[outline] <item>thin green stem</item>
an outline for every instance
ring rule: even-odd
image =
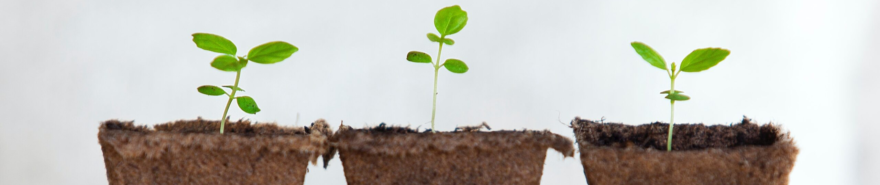
[[[435,68],[434,73],[434,82],[433,101],[432,111],[431,124],[432,132],[436,132],[435,126],[434,122],[436,114],[436,107],[437,93],[437,89],[438,69],[440,68]]]
[[[674,122],[674,106],[675,100],[670,99],[671,107],[671,112],[669,125],[669,129],[667,143],[667,151],[671,151],[672,149],[672,141]],[[675,76],[671,76],[671,87],[669,92],[671,92],[668,94],[672,94],[675,92],[674,88],[674,84]]]
[[[235,81],[232,89],[232,93],[230,95],[223,113],[223,115],[221,119],[220,132],[222,135],[224,132],[224,125],[225,127],[227,113],[233,99],[234,99],[236,91],[235,89],[238,89],[238,85],[240,77],[241,71],[240,69],[238,72],[237,70]]]
[[[436,132],[435,125],[436,108],[437,92],[437,86],[438,74],[440,66],[440,55],[441,57],[443,43],[441,42],[440,42],[437,56],[436,63],[434,63],[434,80],[433,89],[434,87],[433,94],[433,102],[432,109],[431,126],[432,132]],[[441,40],[446,37],[444,35],[441,39]]]
[[[674,117],[674,100],[671,100],[671,114],[670,118],[669,131],[667,143],[667,151],[671,151],[672,149],[672,141],[674,122],[673,123]]]

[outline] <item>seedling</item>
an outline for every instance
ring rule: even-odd
[[[432,61],[431,56],[423,52],[415,51],[410,51],[407,55],[407,60],[412,62],[421,63],[429,63],[433,64],[434,70],[434,82],[433,101],[431,123],[431,128],[432,132],[436,130],[434,127],[434,122],[436,113],[437,87],[437,80],[440,67],[444,67],[452,73],[464,73],[468,71],[467,65],[462,61],[458,59],[447,59],[444,63],[440,64],[440,56],[442,52],[443,44],[452,46],[455,42],[447,36],[457,33],[466,25],[468,19],[467,12],[463,11],[458,5],[453,5],[455,6],[445,7],[437,12],[434,19],[434,24],[440,36],[433,33],[428,33],[427,38],[433,42],[438,42],[439,46],[437,58],[436,62]]]
[[[683,94],[685,92],[681,91],[675,90],[675,80],[682,71],[687,72],[698,72],[706,70],[716,65],[727,57],[730,53],[730,51],[722,48],[707,48],[697,49],[693,51],[682,60],[680,68],[676,72],[676,63],[671,63],[671,69],[667,67],[663,58],[655,51],[650,47],[640,42],[632,42],[631,45],[640,56],[646,61],[653,66],[666,71],[671,81],[670,90],[662,91],[661,94],[668,94],[664,97],[670,100],[671,110],[667,143],[667,151],[671,151],[672,147],[672,139],[674,122],[674,103],[677,101],[685,101],[690,99],[690,97]]]
[[[280,41],[269,42],[252,48],[246,56],[236,56],[237,48],[231,41],[223,37],[217,35],[205,33],[196,33],[192,35],[194,41],[198,48],[223,54],[218,56],[211,62],[211,66],[221,71],[230,72],[235,72],[236,76],[233,85],[224,85],[223,87],[230,89],[231,93],[227,93],[224,89],[211,85],[204,85],[197,88],[199,92],[206,95],[215,96],[225,95],[229,97],[221,119],[220,133],[223,134],[227,114],[231,103],[235,98],[240,109],[245,112],[251,114],[256,114],[260,110],[253,98],[246,96],[236,96],[237,91],[245,92],[239,86],[239,81],[241,74],[241,70],[251,61],[262,64],[272,64],[283,61],[299,49],[298,48],[286,42]]]

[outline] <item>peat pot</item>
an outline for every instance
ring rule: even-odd
[[[592,185],[631,184],[672,184],[687,185],[696,184],[703,185],[722,184],[781,185],[788,184],[788,177],[794,165],[798,151],[792,139],[777,126],[772,124],[758,125],[746,118],[740,122],[728,125],[676,124],[674,128],[672,151],[667,151],[668,124],[660,122],[635,126],[616,123],[603,123],[575,118],[571,124],[577,139],[581,160],[588,183]]]
[[[548,147],[552,148],[566,156],[573,156],[574,148],[571,139],[546,131],[504,131],[482,132],[417,132],[407,128],[381,126],[369,129],[352,129],[342,126],[330,140],[339,152],[348,185],[397,184],[504,184],[508,185],[525,184],[539,184]]]
[[[313,162],[329,148],[326,135],[314,128],[328,128],[321,119],[312,125],[313,129],[283,127],[272,124],[251,124],[247,121],[227,122],[224,135],[219,133],[220,121],[198,120],[184,120],[156,125],[152,128],[145,126],[136,126],[131,122],[112,120],[103,122],[99,128],[98,139],[102,149],[109,184],[302,184],[309,160]]]

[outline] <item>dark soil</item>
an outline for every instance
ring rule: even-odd
[[[152,129],[144,125],[136,126],[131,122],[124,122],[116,120],[104,121],[103,126],[110,130],[125,130],[145,133],[149,133],[159,131],[179,133],[189,134],[193,133],[212,134],[219,134],[219,121],[198,119],[196,120],[181,120],[173,122],[155,125]],[[300,127],[296,128],[290,127],[281,127],[274,124],[250,124],[248,121],[240,120],[236,122],[228,122],[224,129],[225,134],[233,134],[243,136],[253,137],[258,135],[263,136],[305,135],[310,133],[309,127]]]
[[[794,165],[798,151],[792,139],[777,126],[772,124],[758,125],[747,119],[735,124],[706,126],[701,124],[675,124],[672,151],[666,151],[666,143],[668,124],[656,123],[634,126],[615,123],[603,123],[576,118],[572,123],[581,154],[581,160],[588,183],[592,185],[617,184],[742,184],[782,185],[788,184],[788,177]]]
[[[330,140],[336,143],[343,164],[347,182],[352,185],[363,184],[539,184],[547,149],[552,148],[568,156],[573,156],[574,149],[570,139],[545,131],[506,131],[484,132],[420,132],[404,127],[390,127],[382,125],[367,129],[352,129],[343,125]]]
[[[758,125],[745,118],[739,123],[728,125],[714,125],[708,126],[701,124],[676,124],[673,129],[673,150],[696,150],[710,148],[721,148],[751,145],[766,146],[773,144],[783,135],[775,125]],[[633,146],[643,148],[653,148],[659,150],[667,150],[668,124],[657,122],[636,126],[626,125],[619,123],[600,123],[588,120],[577,120],[576,124],[579,128],[575,134],[583,137],[578,140],[600,146],[623,147]]]
[[[328,127],[322,120],[316,121],[312,128],[296,128],[282,127],[272,124],[251,124],[247,121],[229,122],[224,135],[219,134],[219,121],[210,121],[199,119],[178,121],[157,125],[152,129],[145,126],[136,126],[131,122],[112,120],[104,122],[99,129],[98,139],[102,147],[109,184],[302,184],[309,160],[315,162],[318,156],[324,153],[329,146],[325,134],[328,130],[315,129]]]
[[[366,132],[374,134],[400,134],[415,133],[419,133],[419,131],[413,129],[408,127],[394,126],[389,126],[384,123],[381,123],[377,126],[364,129],[353,129],[349,126],[341,126],[340,130],[353,130],[361,132]],[[432,130],[428,129],[424,131],[424,133],[428,133]]]

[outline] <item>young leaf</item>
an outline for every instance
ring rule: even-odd
[[[199,48],[213,52],[222,53],[235,56],[237,50],[236,46],[229,40],[223,37],[217,35],[206,33],[193,33],[193,41]]]
[[[263,44],[253,48],[248,52],[248,60],[263,64],[270,64],[279,62],[291,56],[294,52],[298,51],[298,48],[286,42],[280,41],[275,41]]]
[[[226,94],[226,92],[222,89],[220,87],[209,85],[202,85],[204,86],[200,86],[197,88],[199,92],[206,95],[217,96]]]
[[[238,87],[235,87],[231,85],[225,85],[221,87],[225,87],[228,88],[232,90],[244,92],[245,90],[242,89]]]
[[[679,70],[686,72],[697,72],[701,71],[706,70],[716,65],[727,57],[730,53],[730,51],[725,49],[719,48],[704,48],[695,50],[683,59]]]
[[[664,91],[663,91],[659,94],[669,94],[670,91],[668,90]],[[683,91],[681,91],[675,90],[674,93],[675,94],[683,93]]]
[[[255,114],[260,111],[260,110],[255,102],[252,97],[246,96],[240,96],[235,98],[241,110],[247,113],[251,114]]]
[[[445,63],[443,64],[448,71],[455,73],[460,73],[458,74],[464,73],[468,71],[468,67],[467,66],[463,61],[456,59],[447,59]]]
[[[453,40],[449,38],[443,38],[443,43],[447,44],[448,45],[452,45],[454,44],[454,40]]]
[[[675,67],[677,67],[675,62],[671,63],[671,72],[675,73],[673,72],[675,72],[677,68]]]
[[[212,61],[211,66],[217,69],[222,71],[235,72],[241,70],[244,66],[239,63],[237,59],[235,57],[228,55],[221,55],[217,57]]]
[[[664,70],[667,70],[666,64],[663,58],[655,51],[650,47],[640,42],[632,42],[631,45],[640,56],[651,65]]]
[[[441,42],[441,41],[440,37],[433,33],[428,33],[427,36],[430,41],[435,42]]]
[[[243,57],[237,57],[239,62],[239,66],[240,64],[242,68],[246,67],[246,66],[248,62],[248,60]]]
[[[690,99],[690,97],[686,95],[678,93],[672,93],[674,94],[670,94],[665,97],[667,99],[678,101],[685,101]]]
[[[463,29],[466,24],[468,19],[467,12],[463,11],[458,5],[453,5],[455,6],[446,7],[440,10],[436,13],[434,21],[435,27],[437,29],[441,36],[451,35],[456,33]]]
[[[432,61],[431,56],[425,53],[417,51],[410,51],[407,55],[407,60],[412,62],[421,63],[431,63]]]

